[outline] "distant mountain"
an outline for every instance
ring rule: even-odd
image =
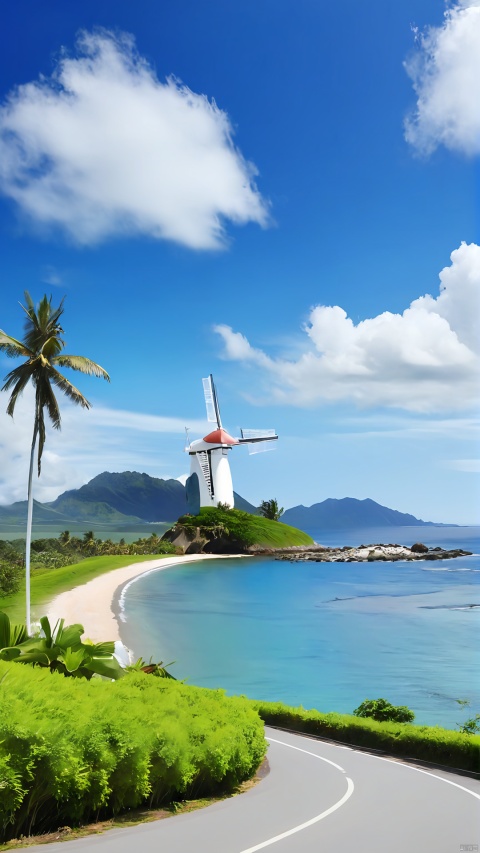
[[[174,521],[186,511],[185,487],[176,479],[165,480],[152,477],[144,473],[126,471],[122,473],[102,473],[78,489],[65,492],[47,506],[76,520],[97,520],[97,515],[102,516],[99,520],[108,521],[107,515],[121,515],[120,519],[112,517],[111,521],[124,520],[126,515],[130,519],[149,522]]]
[[[27,516],[27,501],[19,501],[10,505],[4,506],[0,506],[0,522],[13,524],[22,523],[26,524]],[[34,508],[34,516],[36,521],[48,523],[56,523],[67,519],[62,514],[39,502],[34,500],[33,502]]]
[[[81,488],[64,492],[54,501],[44,504],[34,500],[34,523],[52,524],[68,526],[69,522],[120,524],[148,522],[174,522],[187,511],[185,488],[178,480],[154,478],[144,473],[128,472],[120,473],[103,472]],[[380,505],[371,499],[359,500],[352,498],[328,499],[311,507],[297,506],[287,510],[280,519],[283,523],[302,529],[324,528],[330,530],[349,528],[432,525],[416,518],[412,515],[399,512]],[[21,501],[8,506],[0,506],[0,524],[26,524],[27,510],[27,501]],[[235,508],[257,515],[259,509],[234,492]]]
[[[104,472],[80,488],[64,492],[53,501],[43,504],[34,500],[34,524],[66,524],[73,521],[89,523],[101,523],[114,524],[148,522],[174,522],[187,511],[185,488],[178,480],[154,478],[144,473],[132,472],[114,473]],[[0,523],[20,524],[26,523],[27,513],[27,501],[21,501],[8,506],[0,506]],[[235,492],[235,507],[256,515],[259,510]]]
[[[433,525],[433,522],[426,522],[417,518],[410,514],[402,513],[383,506],[370,499],[360,500],[352,498],[334,499],[330,498],[309,507],[301,505],[286,510],[280,520],[285,523],[303,529],[323,528],[327,530],[353,528],[371,528],[376,527]]]

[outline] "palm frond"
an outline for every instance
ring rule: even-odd
[[[85,408],[89,409],[91,405],[89,402],[74,385],[54,368],[53,364],[49,364],[47,368],[48,376],[51,381],[64,392],[67,397],[73,402],[80,405]]]
[[[31,357],[35,354],[27,348],[24,343],[8,335],[0,329],[0,349],[9,357],[17,357],[22,356]]]
[[[58,365],[62,367],[67,367],[81,372],[85,374],[103,378],[107,381],[111,381],[109,375],[100,365],[85,357],[65,354],[52,357],[50,360],[52,364]]]
[[[52,335],[44,342],[41,348],[41,354],[50,361],[54,357],[63,349],[64,343],[57,335]]]
[[[36,353],[40,351],[45,343],[52,337],[57,338],[60,344],[59,349],[63,348],[64,344],[60,336],[64,331],[57,322],[63,311],[63,298],[60,304],[56,309],[52,309],[51,300],[45,295],[36,308],[27,290],[25,291],[25,299],[28,306],[20,305],[25,313],[27,318],[25,322],[25,344]]]
[[[58,403],[51,387],[48,374],[43,371],[41,375],[36,376],[37,398],[37,406],[42,409],[47,408],[48,414],[54,428],[61,429],[61,418]]]
[[[63,297],[60,302],[58,307],[52,311],[51,310],[49,321],[49,326],[56,326],[60,317],[64,311],[64,305],[65,297]]]
[[[34,366],[32,362],[28,362],[27,364],[21,365],[14,369],[7,375],[5,383],[1,390],[6,391],[13,387],[7,408],[7,414],[13,417],[15,406],[19,395],[21,394],[32,377],[34,372]]]

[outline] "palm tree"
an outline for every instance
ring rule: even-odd
[[[261,515],[268,519],[278,521],[283,513],[285,508],[280,508],[276,499],[271,499],[262,501],[258,509]]]
[[[64,530],[66,531],[61,532],[58,538],[61,544],[61,545],[65,546],[69,545],[71,541],[70,533],[68,530]]]
[[[28,633],[30,629],[30,558],[33,502],[32,479],[35,451],[38,438],[38,477],[41,471],[41,460],[46,437],[44,413],[45,408],[54,428],[60,430],[61,424],[60,410],[51,385],[60,389],[72,402],[88,409],[90,404],[77,388],[58,371],[57,367],[65,367],[109,380],[109,375],[102,367],[85,357],[61,353],[65,345],[62,338],[63,330],[59,322],[64,310],[62,300],[57,308],[52,308],[52,298],[45,295],[36,308],[29,294],[25,291],[26,306],[21,305],[26,315],[24,341],[19,341],[0,330],[0,350],[10,357],[23,357],[27,360],[7,374],[2,391],[12,390],[6,412],[13,417],[16,401],[31,380],[35,390],[35,410],[28,483],[28,505],[26,547],[26,620]]]

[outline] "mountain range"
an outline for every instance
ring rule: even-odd
[[[66,523],[70,521],[113,524],[147,522],[174,522],[187,511],[185,486],[176,479],[160,479],[142,473],[128,471],[121,473],[105,472],[97,476],[80,488],[66,491],[51,502],[45,503],[34,501],[34,522],[47,524]],[[20,501],[7,506],[0,506],[0,522],[17,524],[27,520],[27,501]],[[258,509],[234,492],[235,507],[254,514],[258,513]]]
[[[410,514],[397,511],[381,505],[370,499],[359,500],[347,497],[342,499],[334,499],[330,498],[309,507],[299,505],[285,511],[280,520],[285,523],[295,527],[313,529],[318,528],[331,529],[364,528],[376,527],[434,525],[434,523],[421,520]]]
[[[187,511],[185,488],[177,479],[164,480],[141,473],[128,471],[121,473],[102,473],[80,488],[66,491],[51,502],[46,503],[34,502],[34,523],[67,525],[71,522],[118,524],[150,522],[174,522]],[[409,514],[399,512],[383,506],[370,499],[360,500],[352,498],[334,499],[330,498],[309,507],[301,505],[286,510],[281,518],[282,522],[301,529],[336,529],[374,527],[433,525],[433,522],[425,522]],[[0,506],[0,524],[19,524],[26,520],[27,502],[23,501],[6,506]],[[236,508],[258,515],[258,509],[235,492]]]

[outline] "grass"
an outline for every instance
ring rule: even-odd
[[[78,563],[56,569],[34,569],[31,578],[31,593],[32,615],[34,619],[42,615],[39,609],[60,593],[71,589],[110,571],[136,563],[165,558],[172,555],[122,555],[100,556],[87,558]],[[12,621],[22,622],[25,614],[25,589],[23,583],[21,590],[17,593],[0,598],[0,609],[7,612]]]
[[[246,548],[254,546],[259,546],[267,548],[281,548],[313,544],[313,539],[306,533],[288,525],[259,516],[233,509],[217,508],[202,508],[198,516],[185,515],[178,520],[177,525],[194,531],[199,526],[201,534],[209,538],[209,534],[228,538],[234,543],[238,543]]]

